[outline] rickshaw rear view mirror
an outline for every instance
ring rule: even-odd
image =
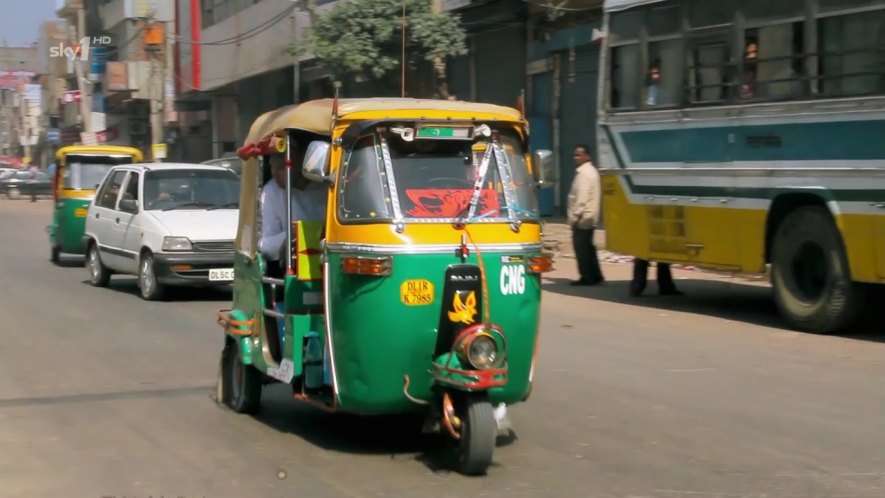
[[[534,151],[533,158],[533,171],[538,187],[543,188],[551,188],[555,185],[557,174],[555,160],[552,150],[541,150]]]
[[[328,179],[330,146],[329,142],[317,140],[310,143],[305,154],[304,162],[302,168],[304,176],[311,181],[320,182],[326,182]]]

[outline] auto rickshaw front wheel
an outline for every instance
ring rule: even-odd
[[[244,364],[241,359],[239,344],[236,340],[227,338],[222,354],[219,384],[218,400],[236,412],[249,414],[257,412],[260,405],[260,400],[263,386],[261,373],[253,366]]]
[[[493,408],[486,393],[465,393],[453,399],[455,412],[458,418],[456,431],[459,435],[458,440],[451,440],[454,445],[455,467],[458,472],[467,475],[484,475],[491,464],[496,443],[497,429]]]

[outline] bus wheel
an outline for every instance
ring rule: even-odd
[[[778,228],[772,244],[772,279],[775,300],[781,314],[793,328],[803,331],[822,334],[833,333],[852,325],[858,316],[863,298],[861,285],[852,282],[847,259],[840,234],[827,209],[815,206],[801,208],[789,214]]]

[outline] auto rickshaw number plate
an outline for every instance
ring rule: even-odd
[[[76,208],[74,212],[75,217],[80,218],[84,218],[86,217],[88,213],[88,209],[84,207],[79,207],[81,208]]]
[[[401,286],[401,300],[404,305],[413,306],[429,305],[433,303],[434,299],[434,287],[432,282],[422,279],[405,280]]]

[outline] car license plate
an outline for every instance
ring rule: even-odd
[[[209,281],[232,281],[234,278],[234,269],[209,269]]]

